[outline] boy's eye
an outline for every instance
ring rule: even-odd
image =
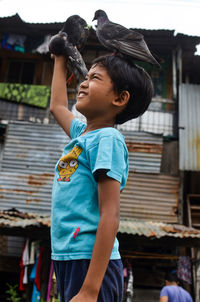
[[[100,78],[98,76],[94,74],[95,75],[91,75],[90,78],[93,79],[95,78],[98,79]],[[88,81],[89,79],[89,77],[87,75],[85,78],[85,81]]]
[[[92,78],[100,79],[99,78],[99,77],[95,75],[94,74]]]

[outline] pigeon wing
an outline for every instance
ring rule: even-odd
[[[110,39],[110,40],[114,39],[119,40],[123,39],[122,40],[126,37],[127,39],[136,40],[141,40],[143,39],[143,35],[139,33],[132,30],[130,30],[123,26],[119,24],[108,21],[103,24],[103,25],[98,31],[101,37],[107,40]]]
[[[152,64],[159,65],[159,64],[152,55],[149,50],[147,45],[144,40],[143,35],[139,33],[132,30],[126,28],[118,24],[108,21],[109,22],[105,22],[101,29],[97,32],[100,42],[106,47],[114,51],[118,51],[124,54],[139,60],[148,62]]]
[[[73,68],[77,69],[81,75],[85,78],[85,77],[88,73],[88,71],[84,61],[80,53],[77,48],[70,43],[69,43],[67,44],[66,45],[66,50],[65,54],[68,59],[69,57],[69,59],[71,63]]]
[[[145,61],[155,65],[160,66],[158,62],[156,60],[152,55],[147,46],[147,45],[144,40],[138,41],[139,42],[128,40],[129,41],[124,40],[118,41],[120,40],[112,40],[112,44],[114,48],[119,50],[118,51],[124,54],[134,58],[141,61]]]

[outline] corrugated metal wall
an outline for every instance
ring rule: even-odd
[[[1,165],[0,182],[0,210],[10,209],[10,208],[14,207],[21,211],[26,212],[25,211],[43,214],[50,214],[51,200],[51,190],[55,165],[63,150],[64,145],[69,141],[68,137],[60,127],[56,125],[33,124],[24,122],[11,122],[8,126]]]
[[[0,172],[0,210],[7,210],[13,208],[15,208],[20,211],[25,212],[43,214],[50,214],[51,202],[51,193],[53,177],[53,174],[42,173],[34,174],[23,174],[12,172]]]
[[[64,146],[69,140],[65,133],[61,130],[59,126],[50,124],[48,125],[23,122],[13,122],[9,124],[7,133],[5,146],[3,154],[3,160],[1,166],[1,170],[7,172],[11,171],[16,173],[19,171],[24,174],[30,174],[43,172],[48,173],[52,173],[55,164],[62,152]],[[129,161],[130,171],[149,173],[159,173],[160,169],[163,146],[162,136],[145,133],[131,132],[123,131],[122,133],[125,137],[129,152]]]
[[[181,84],[179,88],[179,145],[180,143],[179,150],[179,160],[180,170],[196,171],[200,171],[200,85]]]
[[[126,142],[129,152],[129,169],[130,171],[146,173],[160,173],[161,161],[162,157],[163,145],[163,137],[160,135],[158,135],[142,132],[122,131],[122,133],[125,137]]]
[[[164,175],[148,174],[136,173],[130,172],[126,186],[124,190],[121,195],[121,217],[126,218],[134,218],[167,222],[176,223],[178,222],[177,208],[178,206],[179,178],[171,176]]]
[[[55,165],[59,157],[62,153],[64,145],[69,141],[68,137],[60,127],[56,125],[50,125],[38,124],[22,122],[13,122],[8,125],[6,136],[5,146],[3,152],[3,159],[1,165],[1,170],[5,172],[11,172],[24,174],[47,173],[52,173]]]
[[[51,200],[51,189],[53,178],[54,167],[68,139],[63,130],[57,125],[47,125],[22,122],[12,122],[8,126],[3,154],[3,159],[1,164],[0,183],[0,211],[14,207],[23,212],[30,212],[42,214],[50,214]],[[121,201],[121,209],[122,217],[127,217],[153,219],[173,222],[177,221],[177,215],[174,214],[177,204],[177,189],[178,183],[177,178],[153,174],[151,173],[159,173],[162,153],[162,137],[149,134],[124,133],[129,150],[130,156],[130,171],[127,186],[122,194]],[[143,174],[138,173],[133,173],[133,171],[142,171]],[[147,170],[150,174],[144,174]]]

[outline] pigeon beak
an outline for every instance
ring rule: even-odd
[[[91,21],[94,21],[98,19],[94,16],[93,20]]]

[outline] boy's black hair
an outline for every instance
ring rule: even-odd
[[[96,58],[93,62],[92,65],[98,64],[104,67],[108,73],[113,83],[113,87],[115,92],[119,93],[125,90],[129,91],[130,97],[127,105],[122,112],[119,113],[116,117],[115,123],[120,124],[137,117],[143,114],[147,109],[151,101],[153,94],[153,85],[150,77],[146,71],[142,68],[137,65],[129,59],[120,54],[113,55],[111,54],[110,54]]]
[[[176,272],[167,272],[165,276],[165,280],[166,280],[170,282],[176,282],[177,283],[178,282],[178,278]]]

